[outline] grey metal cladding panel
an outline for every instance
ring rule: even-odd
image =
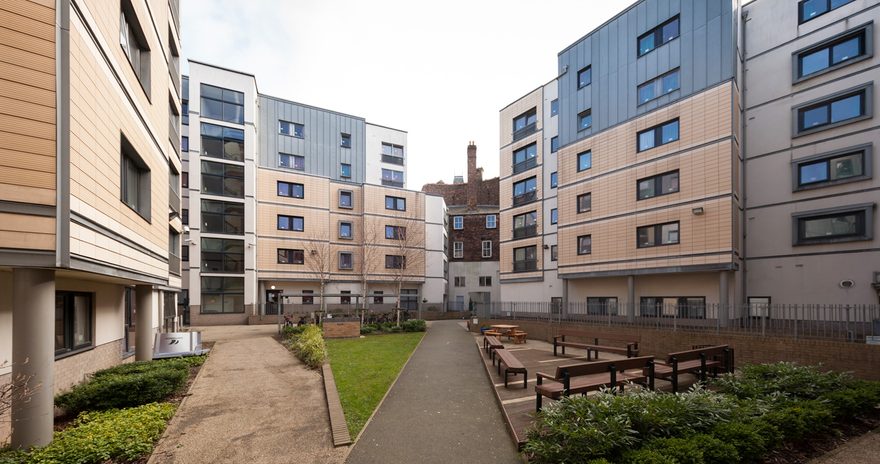
[[[721,51],[721,41],[720,36],[722,28],[720,16],[715,16],[707,23],[707,78],[708,82],[720,82],[721,78],[721,64],[722,60]]]
[[[692,40],[694,44],[694,49],[693,62],[691,68],[693,75],[693,88],[685,90],[688,94],[695,89],[707,87],[707,28],[703,26],[694,30],[692,36]]]

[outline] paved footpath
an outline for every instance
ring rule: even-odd
[[[465,331],[458,321],[437,321],[430,324],[426,335],[390,392],[352,450],[347,461],[352,464],[385,463],[521,463],[515,444],[509,434],[472,335]]]
[[[203,340],[216,342],[189,396],[178,410],[150,460],[149,464],[182,463],[188,464],[211,463],[342,463],[347,448],[333,448],[321,375],[318,371],[309,370],[273,338],[277,330],[276,325],[262,326],[203,327]]]
[[[852,440],[821,457],[810,461],[810,464],[836,464],[840,463],[853,464],[875,464],[880,461],[880,429],[876,429]]]

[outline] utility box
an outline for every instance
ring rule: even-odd
[[[202,348],[201,336],[201,332],[172,332],[168,333],[158,333],[155,335],[153,359],[158,359],[188,356],[195,356],[207,353],[209,350]]]

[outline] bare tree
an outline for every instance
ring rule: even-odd
[[[390,270],[397,288],[397,302],[396,306],[397,324],[399,325],[401,306],[401,298],[403,283],[415,280],[417,276],[424,273],[425,259],[425,222],[412,218],[400,218],[393,220],[394,224],[389,226],[395,228],[389,231],[394,240],[393,249],[386,249],[393,253],[385,256],[385,267]]]
[[[361,282],[361,288],[363,301],[361,306],[362,312],[366,310],[368,306],[368,293],[369,277],[375,275],[383,258],[381,249],[379,246],[382,235],[379,224],[375,221],[367,221],[365,215],[362,224],[363,239],[361,245],[362,249],[359,270]]]
[[[23,401],[27,401],[41,385],[31,383],[32,377],[20,374],[12,376],[9,382],[0,386],[0,418],[7,420],[14,402]],[[0,364],[0,368],[4,368],[9,365],[9,361],[4,361]]]
[[[331,244],[327,237],[312,235],[304,246],[304,263],[306,267],[313,276],[319,282],[320,306],[321,312],[326,314],[325,291],[326,284],[330,281],[334,264],[336,259],[337,246]]]

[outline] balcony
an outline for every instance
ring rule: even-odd
[[[392,180],[382,179],[382,185],[385,186],[397,187],[402,188],[405,184],[401,181],[396,181]]]
[[[173,254],[169,253],[169,273],[179,276],[181,275],[181,258]]]
[[[522,139],[536,132],[536,123],[533,123],[526,126],[519,130],[513,132],[512,137],[514,142]]]
[[[381,160],[386,163],[398,165],[404,165],[404,158],[399,156],[384,154],[382,154],[382,156]]]
[[[175,214],[180,216],[181,206],[181,200],[179,194],[175,191],[173,186],[169,185],[169,208],[172,212],[172,216]]]
[[[533,271],[537,270],[537,260],[524,260],[520,261],[513,261],[513,272],[522,272]]]
[[[513,197],[513,205],[518,206],[522,205],[536,201],[537,197],[536,191],[531,191],[521,195]]]
[[[513,165],[513,174],[517,174],[528,170],[534,168],[537,164],[537,157],[533,157],[521,162]]]
[[[532,237],[537,235],[537,224],[534,225],[526,226],[513,229],[513,239],[519,239],[528,237]]]

